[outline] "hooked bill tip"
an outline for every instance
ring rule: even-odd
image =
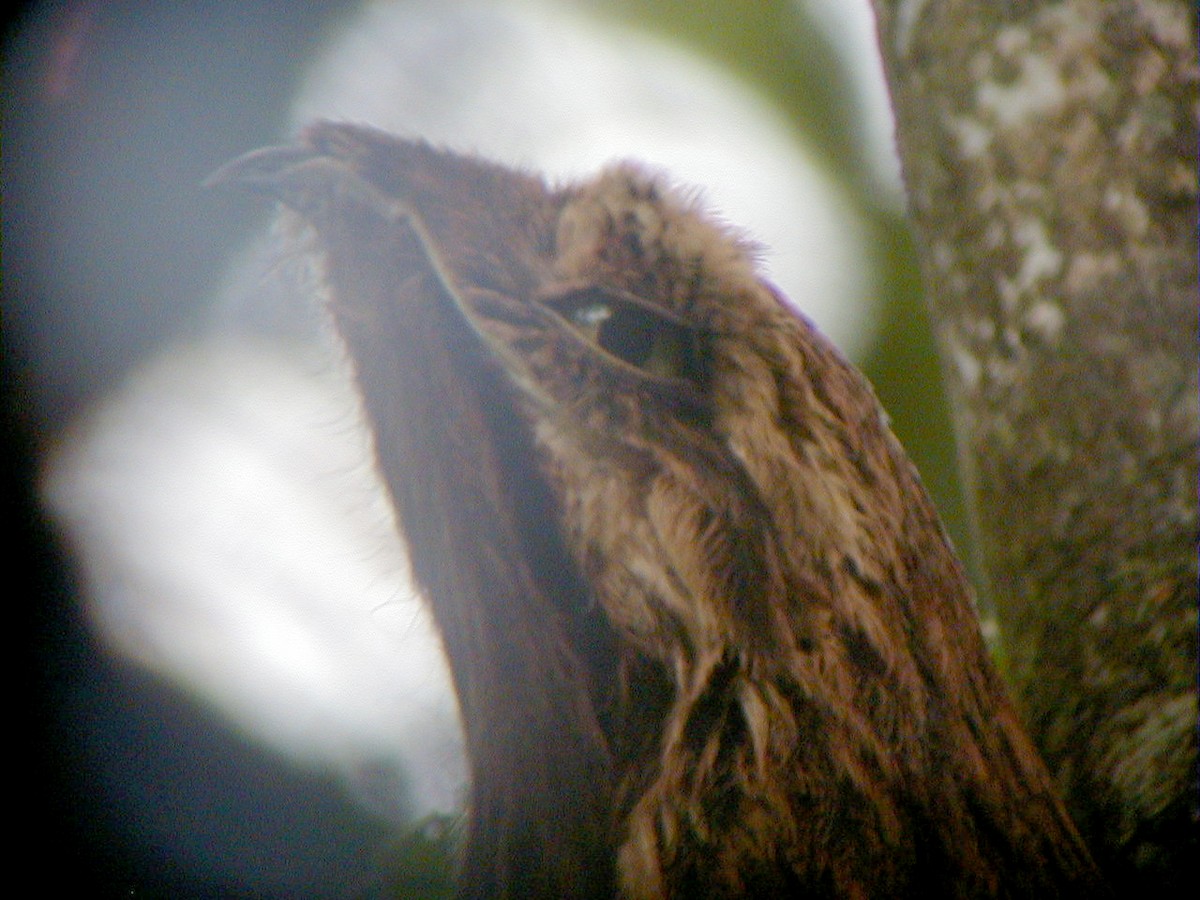
[[[265,147],[248,152],[219,167],[201,182],[204,188],[220,188],[228,186],[241,187],[272,194],[277,193],[281,174],[320,155],[307,147],[295,145],[280,145]]]

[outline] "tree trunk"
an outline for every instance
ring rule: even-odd
[[[1135,883],[1151,897],[1182,889],[1196,851],[1197,362],[1197,67],[1195,6],[1162,0],[972,3],[965,0],[875,0],[881,45],[897,118],[897,136],[931,312],[954,411],[988,596],[998,616],[1004,665],[1036,739],[1098,861],[1119,886]]]

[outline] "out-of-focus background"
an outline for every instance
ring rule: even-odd
[[[443,895],[464,773],[454,708],[436,638],[406,578],[404,552],[392,534],[342,360],[309,299],[292,291],[301,262],[279,249],[261,203],[201,188],[204,175],[245,150],[283,140],[313,116],[356,119],[546,172],[555,181],[585,176],[608,161],[631,156],[701,189],[710,207],[764,244],[764,272],[868,372],[961,547],[967,544],[954,476],[954,453],[910,248],[867,0],[660,0],[555,0],[183,3],[84,0],[26,5],[8,14],[3,39],[3,402],[16,608],[22,757],[14,773],[30,804],[16,827],[57,863],[37,866],[41,891],[83,886],[91,897],[350,897]]]

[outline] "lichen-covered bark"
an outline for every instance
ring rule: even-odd
[[[1118,884],[1135,882],[1151,897],[1190,885],[1196,850],[1197,399],[1197,60],[1195,7],[1184,0],[1096,0],[984,3],[961,0],[876,0],[881,43],[896,110],[898,138],[934,324],[954,405],[987,585],[1000,620],[1007,667],[1030,726],[1097,858]]]

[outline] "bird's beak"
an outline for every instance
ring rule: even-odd
[[[203,186],[210,188],[220,188],[234,186],[277,196],[281,186],[280,175],[296,166],[311,160],[319,155],[313,149],[300,145],[280,145],[261,148],[247,153],[221,166],[204,180]]]
[[[496,264],[496,249],[513,197],[531,189],[526,177],[493,170],[474,160],[435,151],[423,144],[392,139],[382,146],[374,133],[317,127],[304,133],[297,144],[265,147],[248,153],[219,168],[203,182],[209,187],[242,189],[274,199],[314,226],[328,255],[338,261],[338,278],[360,284],[364,272],[390,273],[402,256],[428,268],[440,285],[437,298],[449,300],[472,331],[514,376],[529,366],[513,348],[517,335],[565,328],[547,309],[528,301],[532,279],[522,275],[521,253],[508,265]],[[335,290],[337,313],[357,306],[356,312],[377,321],[382,294],[375,290]],[[486,271],[480,273],[480,259],[489,262]],[[354,325],[342,322],[343,333]],[[510,246],[524,234],[518,230]],[[404,256],[413,248],[418,256]]]
[[[348,163],[303,144],[270,146],[254,150],[225,164],[205,179],[204,186],[216,188],[232,187],[244,189],[273,198],[289,208],[314,221],[345,204],[373,213],[382,221],[393,223],[411,217],[406,205],[386,195],[356,172]]]

